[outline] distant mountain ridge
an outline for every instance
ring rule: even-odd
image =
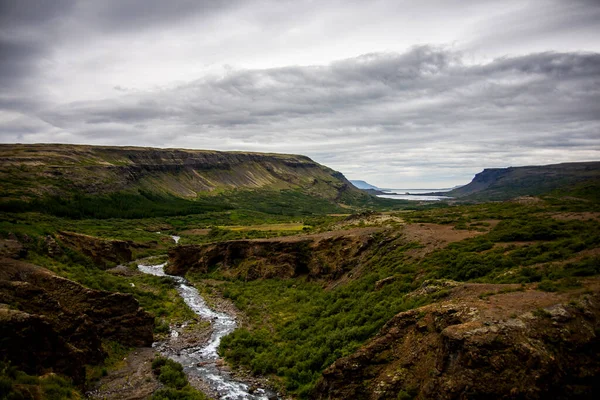
[[[376,190],[380,190],[380,188],[370,184],[363,180],[349,180],[356,188],[364,190],[371,189]]]
[[[448,196],[461,199],[484,200],[504,200],[520,196],[544,194],[557,189],[568,187],[585,182],[600,184],[600,162],[595,162],[565,163],[540,166],[530,166],[486,169],[475,175],[472,181],[468,184],[444,193]]]

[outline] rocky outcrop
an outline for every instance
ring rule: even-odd
[[[131,251],[132,242],[119,240],[110,240],[72,232],[61,231],[56,236],[61,243],[91,258],[94,263],[98,266],[105,268],[113,264],[126,263],[132,261],[132,249]]]
[[[203,245],[177,246],[169,251],[169,263],[165,269],[168,274],[184,275],[189,271],[204,273],[218,269],[225,276],[250,280],[264,278],[288,278],[303,275],[313,278],[333,280],[338,278],[361,265],[365,252],[373,243],[373,234],[381,229],[369,229],[349,231],[342,234],[312,235],[271,239],[241,240],[222,242]]]
[[[503,289],[512,293],[498,292],[502,286],[467,284],[456,286],[449,300],[398,314],[382,328],[378,335],[352,355],[340,359],[326,369],[313,394],[316,399],[396,399],[404,398],[434,399],[515,398],[525,399],[548,398],[596,398],[600,393],[600,339],[598,335],[600,327],[600,296],[595,287],[593,294],[579,294],[575,296],[558,295],[530,290],[520,292],[518,286]],[[477,293],[489,293],[490,288],[498,293],[485,300],[477,298]]]
[[[22,258],[26,256],[28,252],[26,247],[22,243],[15,239],[0,239],[0,258],[5,258],[3,257],[9,258],[18,259]]]
[[[0,311],[0,353],[6,356],[12,364],[31,374],[42,374],[50,370],[71,376],[76,384],[82,384],[85,377],[84,365],[97,363],[104,359],[105,355],[101,347],[101,340],[112,340],[127,346],[147,346],[152,343],[154,318],[139,307],[138,302],[131,295],[94,290],[86,288],[77,283],[58,276],[43,268],[16,260],[0,259],[0,303],[4,305]]]

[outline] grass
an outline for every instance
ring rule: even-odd
[[[98,365],[90,365],[86,366],[86,387],[96,382],[101,378],[107,375],[108,371],[117,369],[122,366],[124,362],[123,360],[133,349],[124,346],[117,342],[111,341],[102,341],[102,348],[107,355],[102,364]]]
[[[21,399],[57,400],[74,399],[82,399],[83,397],[68,378],[53,374],[47,374],[40,377],[30,375],[12,366],[8,363],[0,360],[0,399],[14,400]]]
[[[444,224],[459,229],[479,230],[482,234],[436,250],[421,258],[409,258],[405,251],[421,246],[390,234],[376,234],[373,239],[380,244],[371,249],[361,273],[353,277],[345,276],[339,285],[304,278],[245,281],[225,278],[217,271],[205,276],[188,276],[198,282],[207,277],[220,280],[219,288],[247,317],[245,326],[223,339],[219,351],[232,364],[248,367],[254,374],[272,376],[284,390],[301,398],[310,398],[315,383],[325,368],[339,358],[353,353],[396,314],[450,295],[449,289],[421,297],[407,296],[427,279],[447,279],[466,282],[506,283],[537,283],[538,291],[569,291],[581,285],[581,277],[600,275],[600,257],[589,251],[600,247],[600,223],[595,219],[559,221],[549,217],[554,213],[598,209],[597,203],[571,199],[563,193],[553,193],[540,202],[524,204],[506,202],[451,206],[439,203],[423,206],[391,200],[385,201],[364,197],[339,200],[354,204],[353,212],[368,209],[387,210],[409,222]],[[94,266],[88,258],[65,248],[62,256],[49,257],[44,249],[44,238],[61,229],[107,238],[129,240],[146,246],[144,250],[135,250],[134,257],[161,254],[175,245],[167,235],[179,234],[183,244],[275,236],[328,230],[346,219],[348,210],[330,201],[292,190],[221,192],[192,205],[171,199],[140,195],[147,200],[127,196],[97,199],[80,198],[73,203],[53,199],[27,212],[0,213],[0,237],[16,237],[29,245],[28,260],[92,288],[130,293],[156,318],[156,334],[166,334],[170,323],[192,319],[194,315],[182,301],[170,279],[144,275],[127,277],[115,276]],[[195,398],[181,379],[181,369],[165,361],[157,370],[157,376],[167,387],[154,395],[153,399]],[[90,379],[96,379],[113,366],[109,363],[89,369]],[[593,199],[594,187],[578,187],[579,193]],[[377,290],[376,282],[392,276],[396,278]],[[484,292],[482,298],[522,288]],[[210,201],[218,208],[195,209]],[[194,229],[207,230],[201,236],[185,232]],[[49,213],[41,213],[41,206],[50,206]],[[121,356],[115,347],[115,359]]]
[[[157,378],[165,387],[158,390],[151,395],[150,400],[208,400],[208,397],[190,386],[181,364],[169,359],[158,356],[152,362],[152,369],[154,374]]]
[[[369,256],[363,270],[368,271],[333,289],[326,289],[323,282],[297,278],[290,280],[263,280],[246,282],[222,279],[221,290],[248,318],[248,324],[222,340],[219,352],[231,363],[247,367],[257,374],[273,376],[285,390],[301,398],[310,398],[315,383],[324,369],[337,359],[353,352],[372,336],[395,314],[447,296],[448,290],[418,298],[405,296],[427,279],[448,279],[466,282],[513,283],[539,282],[539,290],[570,290],[579,286],[578,276],[600,275],[600,262],[597,256],[577,257],[581,252],[600,247],[600,224],[593,220],[556,221],[546,216],[557,209],[555,204],[524,205],[513,203],[499,203],[424,210],[401,214],[412,221],[472,226],[484,229],[486,233],[441,248],[420,259],[412,259],[404,254],[406,250],[421,245],[383,236],[376,239],[381,243]],[[497,290],[481,295],[483,299],[496,294],[524,290],[520,286]],[[397,278],[379,290],[374,289],[376,281],[391,276]],[[218,273],[209,276],[219,279]],[[203,277],[190,276],[197,280]]]

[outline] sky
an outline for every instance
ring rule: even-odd
[[[67,143],[249,151],[303,154],[344,174],[348,179],[361,179],[380,187],[411,188],[439,188],[468,183],[475,174],[486,168],[600,160],[600,0],[369,0],[211,0],[0,0],[0,143]]]

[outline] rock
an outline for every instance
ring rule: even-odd
[[[15,237],[14,239],[2,240],[0,238],[0,258],[5,257],[18,259],[23,258],[27,256],[27,250]]]
[[[85,352],[69,344],[55,328],[52,323],[42,316],[6,308],[0,308],[0,353],[4,360],[9,360],[11,364],[30,374],[41,375],[53,371],[71,377],[76,385],[82,385],[85,380]]]
[[[338,279],[360,264],[374,241],[370,235],[342,235],[325,237],[319,235],[269,239],[227,241],[202,245],[183,245],[169,250],[169,262],[165,268],[167,274],[183,275],[190,270],[203,273],[212,268],[219,267],[222,273],[227,276],[248,280],[274,278],[290,278],[303,275],[315,278],[333,280]]]
[[[58,233],[57,238],[65,245],[91,258],[94,264],[105,268],[112,264],[126,263],[132,261],[132,253],[131,248],[132,242],[119,240],[109,240],[82,234],[71,232],[62,231]]]
[[[60,247],[53,237],[49,235],[46,235],[44,243],[47,254],[53,257],[61,256],[63,253],[62,249]]]
[[[479,288],[479,293],[485,293],[492,285],[467,284],[462,288],[456,288],[449,300],[398,314],[387,323],[377,335],[352,355],[339,359],[325,370],[312,395],[316,399],[396,399],[404,395],[420,399],[503,398],[597,398],[600,390],[594,377],[600,376],[600,339],[597,334],[600,330],[600,293],[588,295],[587,302],[581,301],[577,307],[565,304],[558,295],[532,291],[493,296],[494,304],[479,300],[473,290]],[[530,310],[542,303],[548,304],[545,314]],[[495,305],[503,307],[501,313]]]
[[[375,290],[379,290],[385,286],[386,285],[395,281],[398,278],[395,276],[391,276],[380,280],[375,283]]]
[[[0,259],[0,302],[8,305],[0,322],[1,354],[6,355],[11,362],[26,371],[40,373],[39,369],[53,369],[72,377],[79,384],[83,383],[81,371],[84,364],[101,362],[106,355],[101,348],[101,339],[113,340],[127,346],[149,346],[153,340],[154,318],[140,308],[138,302],[130,294],[114,293],[89,289],[73,281],[60,277],[41,267],[11,259]]]

